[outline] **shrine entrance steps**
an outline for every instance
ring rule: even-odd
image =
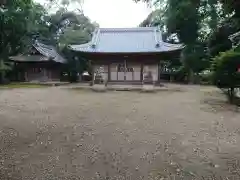
[[[98,92],[118,91],[128,91],[145,92],[149,92],[170,91],[183,91],[181,90],[185,87],[184,86],[171,84],[164,84],[160,86],[147,85],[137,84],[126,84],[112,83],[108,83],[106,87],[104,84],[95,84],[92,86],[89,85],[89,83],[78,83],[73,85],[62,87],[65,88],[70,88],[78,90],[78,89],[81,90],[81,89],[86,90],[92,90]]]

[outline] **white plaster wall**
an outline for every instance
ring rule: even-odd
[[[124,72],[118,72],[118,80],[120,81],[124,81],[124,76],[125,76]]]
[[[133,73],[134,72],[126,72],[126,80],[129,81],[133,81],[134,80]]]
[[[141,79],[141,65],[140,64],[138,65],[134,65],[134,80],[136,81],[140,81]]]
[[[116,81],[117,79],[117,64],[111,64],[110,67],[110,77],[112,81]]]

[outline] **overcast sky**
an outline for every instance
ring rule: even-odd
[[[150,12],[150,10],[145,3],[136,3],[132,0],[84,0],[83,11],[84,9],[84,14],[89,17],[92,21],[96,21],[100,26],[101,27],[135,27],[139,25],[148,15]],[[44,2],[44,0],[36,0],[34,1],[40,2]]]
[[[97,21],[100,25],[102,27],[134,27],[139,25],[147,16],[150,12],[150,10],[148,9],[146,4],[142,3],[136,3],[132,1],[134,0],[85,0],[84,6],[84,10],[85,14],[91,18],[93,20]]]

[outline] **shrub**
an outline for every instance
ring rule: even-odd
[[[212,64],[213,78],[213,83],[218,87],[224,90],[226,93],[228,97],[230,102],[232,103],[234,102],[235,94],[235,88],[238,88],[240,85],[240,72],[238,71],[240,67],[240,51],[236,49],[234,50],[230,50],[223,53],[219,53],[221,54],[215,58],[214,59]]]
[[[182,66],[175,72],[174,77],[175,75],[175,81],[178,82],[186,83],[187,79],[187,69],[183,66]]]

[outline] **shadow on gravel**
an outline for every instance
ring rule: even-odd
[[[230,111],[233,112],[240,112],[240,107],[238,107],[235,105],[229,104],[229,103],[226,98],[224,94],[218,91],[214,91],[212,92],[206,92],[205,91],[204,96],[201,100],[201,104],[207,105],[207,108],[206,106],[202,108],[205,111],[217,113],[216,112]]]

